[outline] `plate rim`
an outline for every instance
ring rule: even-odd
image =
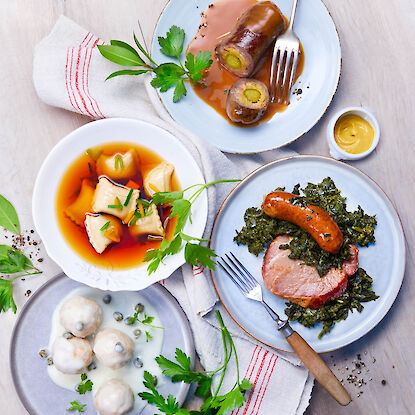
[[[36,290],[22,307],[14,324],[9,345],[9,370],[11,374],[12,381],[15,391],[23,406],[30,415],[43,415],[36,411],[31,404],[28,396],[22,392],[23,389],[17,376],[17,372],[14,370],[16,366],[16,361],[14,353],[17,336],[17,334],[20,329],[20,323],[22,319],[30,310],[30,306],[33,299],[39,296],[41,292],[65,277],[71,279],[64,272],[60,272],[49,279]],[[180,318],[182,319],[186,333],[185,343],[189,343],[188,344],[192,366],[194,366],[195,360],[195,344],[189,321],[183,309],[176,298],[161,284],[156,283],[149,286],[165,294],[169,300],[173,303],[179,312]],[[180,395],[177,399],[182,404],[185,400],[189,392],[190,384],[183,383],[183,389]],[[150,405],[146,404],[139,413],[142,414],[145,409]],[[86,285],[75,280],[70,279],[79,284]],[[139,293],[140,291],[134,290]]]
[[[212,248],[212,241],[217,223],[222,213],[236,192],[242,186],[254,176],[264,170],[266,170],[280,163],[295,159],[321,160],[326,162],[330,162],[336,165],[338,164],[343,167],[348,168],[373,184],[380,193],[390,204],[397,218],[402,237],[402,241],[403,251],[402,255],[403,261],[403,267],[402,274],[399,281],[399,285],[389,305],[385,308],[383,312],[379,313],[372,327],[357,338],[345,344],[320,353],[327,353],[335,351],[347,346],[359,340],[372,331],[383,319],[389,312],[393,305],[401,289],[405,273],[407,259],[406,238],[402,221],[391,199],[375,180],[357,168],[346,163],[331,158],[326,156],[314,155],[295,155],[278,159],[265,164],[255,169],[237,184],[234,189],[230,192],[221,205],[215,217],[212,228],[209,241],[209,248]],[[270,344],[260,339],[247,330],[234,316],[230,311],[228,307],[223,301],[216,282],[214,270],[210,270],[211,279],[216,292],[221,303],[234,322],[246,333],[259,342],[273,349],[291,353],[295,353],[293,350],[280,348]]]
[[[252,155],[274,150],[287,146],[300,139],[314,128],[321,120],[327,112],[333,101],[338,91],[342,75],[343,66],[342,45],[340,33],[335,20],[327,5],[325,4],[323,0],[319,0],[320,2],[326,10],[331,19],[336,33],[339,46],[339,60],[337,84],[336,84],[331,97],[327,105],[318,118],[309,129],[296,137],[279,146],[257,151],[236,151],[217,147],[220,151],[231,154],[244,155]],[[156,21],[151,40],[150,49],[151,51],[156,38],[156,33],[161,18],[167,8],[173,0],[168,0],[161,11]],[[157,97],[168,115],[176,122],[184,128],[188,129],[177,121],[169,111],[163,100],[160,91],[156,90]],[[234,128],[240,128],[239,126]],[[256,1],[261,2],[261,0]]]
[[[151,283],[145,287],[134,286],[130,284],[130,287],[123,286],[119,288],[113,278],[110,279],[101,277],[109,272],[107,268],[98,266],[80,256],[63,236],[59,226],[57,218],[55,213],[54,219],[58,230],[73,256],[82,267],[94,270],[95,275],[102,275],[97,280],[85,276],[86,272],[81,272],[79,279],[73,268],[68,267],[67,261],[63,261],[61,255],[56,255],[56,249],[52,249],[53,240],[44,237],[47,232],[44,227],[40,225],[42,213],[39,212],[39,202],[42,192],[39,188],[41,180],[45,174],[47,164],[53,162],[54,154],[59,152],[61,147],[66,145],[67,141],[72,140],[74,135],[86,133],[82,131],[94,128],[103,128],[102,125],[114,123],[135,123],[139,128],[139,124],[143,124],[169,135],[172,139],[187,155],[193,162],[198,174],[203,182],[206,182],[204,175],[197,161],[185,145],[173,134],[160,126],[144,120],[121,117],[112,117],[88,122],[71,131],[59,140],[48,153],[44,159],[37,173],[32,194],[32,203],[31,212],[35,227],[42,239],[48,256],[64,271],[69,278],[95,288],[113,291],[134,291],[140,289],[144,289],[154,283],[168,278],[185,263],[183,246],[174,259],[173,256],[167,266],[171,269],[165,270],[161,268],[152,274],[145,275]],[[200,198],[203,225],[197,235],[200,238],[205,231],[208,217],[208,202],[206,194]],[[112,270],[111,274],[119,274],[121,277],[123,273],[140,272],[139,268],[144,268],[146,264],[142,263],[125,269],[120,269]],[[56,197],[57,187],[54,190],[53,202],[56,206]],[[132,139],[118,140],[113,141],[130,142],[136,142]],[[149,149],[154,151],[150,145],[146,144],[140,144]],[[107,286],[103,286],[103,279],[107,280]],[[161,272],[161,274],[155,279],[154,277]],[[75,160],[77,156],[74,156],[71,162]],[[106,128],[110,128],[109,124]]]

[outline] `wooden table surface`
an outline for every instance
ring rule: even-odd
[[[348,374],[366,382],[360,388],[356,380],[348,386],[355,400],[347,407],[341,408],[317,385],[314,389],[307,415],[402,415],[415,413],[415,319],[412,314],[415,303],[415,271],[414,262],[415,230],[413,215],[415,203],[415,151],[415,85],[414,78],[415,56],[415,2],[411,0],[392,1],[388,0],[324,0],[329,9],[338,28],[342,45],[343,68],[340,86],[335,98],[325,117],[308,134],[290,147],[302,154],[328,155],[325,132],[329,116],[342,107],[353,105],[367,106],[374,111],[381,125],[381,141],[376,151],[369,157],[353,164],[374,179],[391,198],[401,217],[406,234],[408,250],[405,278],[401,291],[390,312],[374,330],[359,341],[334,353],[325,354],[324,358],[347,385]],[[137,30],[137,18],[141,21],[147,42],[150,42],[156,20],[166,0],[138,0],[132,1],[86,0],[1,0],[0,4],[2,51],[0,57],[0,192],[15,204],[24,229],[33,227],[31,216],[31,197],[37,172],[43,160],[54,145],[65,135],[90,120],[79,115],[45,105],[37,97],[32,82],[32,63],[34,47],[50,30],[60,14],[66,15],[104,39],[117,38],[130,41],[132,29]],[[26,414],[15,392],[9,372],[7,350],[16,315],[9,312],[0,314],[0,411],[2,415],[15,415]],[[41,267],[45,271],[43,275],[18,283],[14,292],[19,309],[24,303],[26,290],[34,290],[59,271],[59,267],[46,258]],[[355,369],[357,354],[366,365]]]

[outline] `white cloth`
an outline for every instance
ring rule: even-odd
[[[268,161],[291,154],[286,150],[275,151],[253,156],[226,155],[174,122],[163,107],[155,90],[149,85],[149,77],[136,77],[128,76],[115,78],[108,82],[103,82],[107,75],[118,68],[101,56],[95,46],[105,42],[62,15],[57,22],[50,34],[37,45],[35,52],[33,77],[35,87],[40,98],[48,104],[80,113],[95,119],[107,117],[124,117],[135,118],[150,122],[172,133],[184,143],[203,170],[206,181],[231,178],[242,178],[249,172]],[[302,414],[308,405],[313,383],[312,378],[295,355],[276,351],[256,342],[236,325],[220,305],[208,273],[201,269],[185,266],[162,283],[179,301],[191,323],[197,352],[204,367],[208,370],[217,368],[223,359],[221,338],[213,309],[220,308],[226,324],[233,336],[239,356],[241,373],[254,383],[245,406],[238,411],[242,414],[285,415]],[[208,189],[209,214],[205,234],[209,235],[217,209],[233,185],[222,184]],[[234,379],[225,379],[223,391],[233,384]],[[235,374],[236,367],[232,362],[228,371],[229,377]]]

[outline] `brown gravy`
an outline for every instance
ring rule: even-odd
[[[203,79],[206,88],[196,85],[192,85],[195,92],[202,100],[212,107],[221,115],[231,123],[240,127],[242,125],[231,122],[227,116],[226,111],[226,103],[227,93],[229,89],[239,78],[222,67],[219,63],[215,55],[215,48],[220,40],[232,30],[240,16],[248,9],[257,3],[257,0],[219,0],[210,5],[207,10],[201,13],[202,17],[198,30],[194,38],[188,47],[187,52],[192,52],[195,56],[198,51],[211,51],[213,62],[211,66],[206,72]],[[269,82],[271,70],[273,46],[273,43],[262,59],[252,77],[261,81],[269,87]],[[269,120],[275,113],[284,111],[288,106],[271,102],[266,113],[259,123]],[[296,81],[301,74],[304,66],[304,53],[301,44],[298,64],[295,77]],[[250,127],[258,124],[258,123],[248,126]],[[288,20],[286,24],[288,28]]]
[[[140,236],[138,239],[133,237],[128,230],[128,226],[123,224],[123,234],[121,242],[109,245],[103,253],[98,254],[90,244],[85,228],[77,225],[65,214],[65,209],[74,202],[78,195],[80,190],[82,179],[90,179],[95,185],[98,181],[94,162],[89,155],[83,152],[70,166],[62,178],[58,190],[56,200],[56,211],[59,227],[66,241],[77,254],[87,261],[97,266],[109,269],[125,269],[134,267],[142,263],[146,251],[150,249],[157,249],[162,241],[148,239],[147,235]],[[129,178],[139,185],[140,191],[140,198],[146,198],[143,186],[142,176],[164,160],[157,154],[145,147],[125,142],[116,142],[99,146],[91,149],[93,151],[102,151],[102,154],[109,155],[126,152],[134,147],[140,158],[140,170],[138,174]],[[167,239],[171,239],[176,223],[176,219],[169,219],[167,223],[166,234]],[[160,207],[159,212],[162,223],[166,221],[170,213],[170,207]],[[172,190],[181,190],[177,177],[173,173],[172,184]],[[117,180],[117,183],[125,185],[129,180]]]

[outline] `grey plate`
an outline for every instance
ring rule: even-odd
[[[77,394],[54,384],[47,374],[46,362],[38,356],[39,351],[46,346],[49,340],[52,314],[62,298],[72,290],[83,285],[68,278],[62,273],[53,278],[36,291],[21,311],[13,332],[10,348],[10,364],[13,381],[17,392],[26,410],[32,415],[65,414],[70,402],[78,398]],[[194,345],[189,323],[182,309],[172,295],[161,285],[155,284],[139,292],[155,307],[165,329],[162,354],[169,358],[173,358],[176,347],[181,349],[194,360]],[[164,395],[173,394],[180,403],[184,401],[188,392],[189,385],[182,383],[174,383],[167,381],[158,390]],[[87,404],[85,414],[96,414],[91,393],[82,397],[82,402]],[[147,405],[142,411],[142,415],[154,415],[154,408]]]
[[[297,182],[304,186],[308,182],[317,183],[329,175],[346,198],[348,210],[355,210],[359,204],[370,215],[376,214],[378,224],[375,232],[376,244],[365,248],[359,247],[359,265],[373,277],[373,289],[381,297],[377,300],[364,304],[364,311],[351,313],[346,320],[336,323],[332,331],[319,340],[317,336],[322,328],[321,323],[312,328],[307,328],[294,321],[292,325],[293,329],[298,331],[317,353],[326,352],[343,347],[360,338],[374,328],[386,314],[392,305],[400,289],[405,269],[405,243],[402,225],[392,203],[376,183],[357,169],[335,160],[319,156],[296,156],[272,162],[258,169],[245,178],[229,195],[220,209],[213,228],[211,240],[211,247],[219,256],[232,250],[259,281],[263,285],[261,274],[263,254],[257,257],[249,253],[245,246],[238,246],[233,241],[236,229],[241,229],[244,223],[243,218],[245,210],[252,206],[260,206],[264,196],[279,186],[285,186],[289,191]],[[260,341],[274,348],[291,351],[282,334],[277,332],[275,324],[261,305],[244,297],[223,271],[218,268],[212,273],[215,286],[222,303],[233,318],[244,330]],[[284,318],[285,301],[277,297],[264,288],[264,299]]]

